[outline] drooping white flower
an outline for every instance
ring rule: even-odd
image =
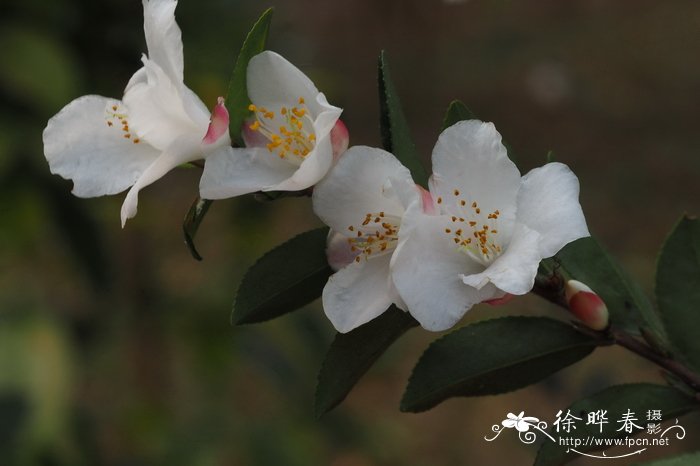
[[[391,154],[382,150],[361,146],[354,146],[347,151],[325,178],[315,186],[312,199],[314,211],[331,229],[329,236],[327,253],[329,262],[336,272],[330,278],[323,291],[322,298],[324,311],[338,331],[347,332],[373,319],[382,313],[393,303],[405,310],[404,305],[397,293],[390,277],[390,258],[396,247],[403,214],[406,206],[420,199],[419,188],[414,183],[408,170]]]
[[[521,295],[531,291],[540,260],[553,255],[571,241],[590,235],[578,200],[579,186],[576,176],[562,163],[550,163],[531,171],[522,178],[516,166],[508,158],[500,136],[492,124],[471,120],[458,123],[441,134],[432,154],[433,174],[430,180],[430,189],[437,215],[426,215],[423,208],[415,202],[405,213],[398,248],[392,259],[392,273],[395,285],[412,315],[428,330],[440,331],[452,327],[474,304],[503,297],[507,294]]]
[[[71,102],[49,121],[43,135],[45,155],[52,173],[74,181],[73,193],[80,197],[92,197],[118,193],[131,187],[122,206],[121,215],[122,225],[137,212],[138,192],[180,164],[204,158],[230,144],[228,129],[228,114],[221,98],[211,114],[199,98],[183,82],[183,49],[180,30],[175,20],[176,0],[143,0],[144,25],[148,54],[142,57],[143,67],[134,74],[127,85],[122,101],[94,95],[80,97]]]
[[[334,161],[334,148],[336,156],[347,147],[347,131],[339,118],[342,110],[329,104],[324,96],[304,73],[278,54],[270,51],[265,51],[250,60],[247,69],[248,94],[252,103],[249,107],[255,118],[242,129],[247,148],[232,148],[209,159],[200,183],[200,195],[207,199],[220,199],[258,191],[296,191],[305,189],[315,184],[328,172]]]

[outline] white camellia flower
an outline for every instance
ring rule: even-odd
[[[338,331],[347,332],[373,319],[382,313],[393,303],[405,310],[404,305],[397,293],[390,276],[390,258],[396,247],[405,207],[415,201],[420,201],[420,188],[415,185],[408,170],[391,154],[382,150],[356,145],[348,150],[325,178],[316,185],[313,192],[313,207],[315,212],[331,229],[329,236],[327,253],[329,262],[336,273],[331,276],[323,291],[322,298],[324,311]]]
[[[136,72],[127,84],[122,101],[94,95],[80,97],[71,102],[49,121],[43,135],[45,155],[52,173],[74,181],[73,194],[79,197],[92,197],[118,193],[131,187],[122,206],[121,215],[122,225],[136,214],[139,191],[163,176],[178,165],[203,158],[231,144],[228,129],[228,114],[221,98],[211,114],[203,103],[183,82],[183,49],[180,30],[175,21],[176,0],[143,0],[144,24],[148,55],[142,57],[143,67]]]
[[[340,152],[347,148],[347,131],[339,118],[342,110],[329,104],[307,76],[277,53],[265,51],[252,58],[247,66],[247,84],[254,120],[248,122],[242,130],[247,148],[232,148],[209,159],[200,183],[200,195],[207,199],[221,199],[259,191],[298,191],[312,186],[325,176]]]
[[[398,247],[392,258],[392,273],[395,285],[412,315],[428,330],[441,331],[451,327],[476,303],[502,298],[507,294],[521,295],[531,291],[540,260],[552,256],[568,243],[589,234],[579,201],[579,182],[568,167],[560,163],[550,163],[531,171],[522,178],[515,164],[509,160],[500,135],[491,123],[471,120],[458,123],[441,133],[432,155],[433,174],[430,180],[430,189],[437,215],[428,215],[419,203],[409,206],[405,214]]]

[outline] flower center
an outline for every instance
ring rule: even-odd
[[[248,109],[254,113],[256,120],[248,128],[263,135],[269,142],[266,146],[271,153],[275,153],[281,158],[296,164],[301,164],[307,155],[314,149],[316,142],[316,136],[313,130],[313,121],[304,100],[301,96],[298,100],[298,105],[290,108],[282,106],[276,111],[271,111],[264,107],[259,107],[251,103]]]
[[[124,111],[118,104],[114,104],[105,111],[105,121],[108,127],[113,128],[120,128],[123,133],[123,137],[126,139],[130,139],[134,144],[140,143],[140,139],[137,137],[132,138],[126,113]]]
[[[466,198],[460,197],[460,191],[456,189],[452,192],[456,199],[456,212],[451,217],[452,227],[445,228],[444,232],[452,238],[458,249],[483,265],[488,265],[500,255],[502,251],[498,235],[498,219],[501,214],[499,210],[495,210],[489,213],[483,212],[476,201],[468,202]],[[437,197],[437,204],[443,204],[443,197]]]
[[[358,225],[351,225],[347,227],[348,231],[355,235],[347,240],[351,247],[351,251],[358,254],[355,258],[355,262],[360,262],[362,257],[366,259],[386,254],[394,250],[396,247],[398,239],[398,232],[401,221],[401,217],[390,215],[386,215],[384,211],[376,213],[367,213],[363,221]]]

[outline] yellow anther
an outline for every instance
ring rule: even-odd
[[[302,105],[305,103],[305,99],[302,97],[300,97],[298,101],[299,104]]]
[[[253,112],[257,111],[257,107],[253,104],[251,104],[248,106],[248,110],[252,112]]]
[[[256,121],[249,126],[250,129],[254,131],[257,131],[260,127],[260,122],[256,120]]]

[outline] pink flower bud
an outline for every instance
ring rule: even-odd
[[[333,160],[337,161],[340,157],[347,149],[349,145],[349,132],[342,120],[338,119],[335,124],[330,133],[333,156]]]
[[[212,111],[210,122],[207,132],[203,139],[203,143],[208,145],[217,142],[222,136],[228,132],[229,120],[229,114],[224,104],[224,97],[218,97],[216,105]]]
[[[588,327],[594,330],[603,330],[609,326],[609,315],[607,307],[601,298],[586,285],[576,280],[570,280],[566,283],[565,290],[565,294],[568,305],[571,312]]]

